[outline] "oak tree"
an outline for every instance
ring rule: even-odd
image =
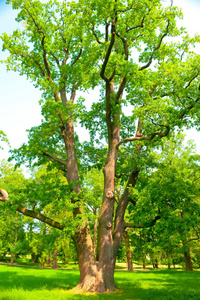
[[[64,198],[72,209],[74,220],[78,219],[76,230],[71,232],[76,247],[80,272],[80,281],[77,288],[89,291],[103,292],[115,290],[114,271],[116,257],[125,229],[135,224],[126,223],[124,217],[127,206],[132,199],[132,191],[136,183],[141,166],[148,155],[151,147],[158,146],[160,140],[176,128],[197,126],[199,117],[198,109],[200,100],[199,75],[200,57],[193,52],[192,48],[200,37],[189,38],[184,29],[176,27],[176,19],[182,16],[180,10],[172,5],[164,7],[160,0],[145,0],[139,1],[109,0],[49,1],[45,3],[29,0],[11,0],[13,8],[19,10],[17,20],[23,25],[23,29],[16,29],[12,35],[3,34],[1,38],[3,42],[3,50],[8,50],[10,54],[5,62],[8,68],[28,77],[43,93],[42,102],[42,111],[44,118],[41,125],[30,130],[28,144],[13,152],[13,156],[19,164],[25,162],[43,164],[49,160],[61,170],[69,187]],[[103,195],[99,218],[97,253],[95,257],[86,210],[87,204],[84,199],[84,171],[93,168],[103,169],[104,182]],[[21,204],[16,208],[20,212],[62,230],[70,225],[68,223],[41,211],[34,211]],[[125,186],[120,198],[116,202],[116,185],[121,179]],[[83,141],[77,125],[82,125],[88,132],[90,137],[89,141]],[[96,89],[95,99],[89,99],[88,95],[77,98],[78,92],[83,91],[90,93],[91,89]],[[160,216],[156,216],[148,225],[153,225]],[[1,202],[6,200],[1,196]]]

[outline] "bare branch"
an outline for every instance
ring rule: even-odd
[[[53,52],[50,53],[55,60],[58,67],[60,67],[60,63],[58,58],[57,58]]]
[[[157,216],[152,220],[143,225],[141,224],[126,223],[124,224],[126,229],[127,227],[134,228],[146,228],[153,227],[160,218],[161,220],[161,216],[157,215],[159,216]]]
[[[145,140],[149,141],[154,139],[157,135],[158,136],[161,138],[167,136],[170,130],[170,127],[169,126],[161,125],[167,128],[166,129],[165,132],[161,133],[163,132],[157,132],[159,131],[154,132],[150,137],[146,136],[137,137],[127,138],[124,139],[119,142],[118,145],[119,146],[124,143],[128,142],[137,141],[141,141]]]
[[[188,242],[195,241],[199,241],[200,239],[200,237],[196,237],[198,238],[194,238],[188,239]]]
[[[135,29],[139,28],[143,28],[144,26],[144,21],[146,16],[145,14],[142,20],[140,25],[134,26],[127,29],[126,28],[126,32],[128,32]]]
[[[98,44],[103,44],[99,39],[96,33],[94,28],[94,24],[92,22],[92,31],[95,38]]]
[[[101,70],[100,74],[101,78],[105,80],[105,81],[109,81],[109,79],[105,76],[105,72],[108,61],[114,44],[115,40],[115,26],[116,21],[114,18],[112,22],[111,35],[111,40],[108,48],[106,54]]]
[[[198,77],[199,73],[197,73],[188,83],[185,88],[186,90],[189,86],[190,87],[191,84],[193,80],[194,80]]]
[[[155,53],[160,47],[165,36],[167,36],[167,35],[169,31],[169,26],[170,22],[168,19],[168,21],[165,33],[162,35],[158,44],[155,48],[154,46],[154,49],[151,55],[147,64],[143,66],[139,69],[140,71],[145,69],[148,68],[151,64],[153,60],[153,57]]]
[[[84,47],[81,46],[79,53],[72,63],[71,66],[72,66],[77,62],[80,57],[82,53],[82,48]]]
[[[200,98],[199,96],[195,101],[195,103],[193,105],[186,107],[184,112],[179,115],[181,116],[177,117],[181,120],[188,114],[188,110],[189,112],[193,107],[194,109],[195,104],[199,102]]]

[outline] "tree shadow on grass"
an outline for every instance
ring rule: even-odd
[[[29,268],[11,267],[7,267],[7,270],[2,272],[0,268],[0,290],[20,288],[29,291],[36,289],[48,289],[46,290],[63,289],[67,290],[71,289],[77,285],[79,281],[79,271],[53,270],[35,269]]]
[[[29,291],[45,290],[52,291],[52,293],[57,293],[58,299],[83,300],[88,300],[92,299],[101,300],[121,299],[126,300],[200,300],[200,285],[198,284],[200,277],[200,272],[185,272],[173,271],[127,272],[115,272],[115,281],[119,290],[113,293],[99,294],[81,293],[83,294],[72,294],[70,290],[78,284],[79,278],[79,271],[63,270],[52,270],[24,268],[11,267],[7,267],[5,272],[5,269],[0,270],[0,290],[5,289],[11,290],[17,288]],[[59,290],[64,290],[65,295],[61,296]]]

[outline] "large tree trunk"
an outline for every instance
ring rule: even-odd
[[[97,292],[102,293],[108,291],[112,291],[115,289],[114,278],[114,272],[115,260],[112,265],[108,263],[108,259],[106,255],[104,262],[101,256],[101,262],[96,262],[94,253],[93,244],[90,233],[89,227],[86,223],[86,225],[79,228],[79,232],[76,233],[73,237],[76,247],[78,258],[80,274],[80,279],[79,283],[75,289],[76,290],[84,291]]]

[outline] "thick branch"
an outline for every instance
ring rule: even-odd
[[[111,22],[106,22],[105,31],[105,41],[108,42],[108,31],[110,23]]]
[[[18,211],[23,214],[30,217],[40,220],[40,221],[49,225],[55,228],[62,230],[66,227],[65,226],[54,220],[40,213],[36,212],[33,210],[31,210],[27,209],[20,205],[20,206],[17,207],[16,211]],[[0,190],[0,195],[2,195],[2,197],[0,197],[0,201],[5,202],[8,200],[8,194],[5,190],[1,189]],[[15,205],[11,203],[10,205],[12,206]]]
[[[125,228],[124,215],[128,204],[131,199],[130,190],[131,187],[132,189],[135,185],[136,184],[139,172],[139,168],[138,170],[137,168],[131,172],[130,176],[125,189],[122,196],[121,197],[118,202],[115,218],[114,235],[114,250],[117,253],[118,250],[124,233]]]
[[[71,92],[70,101],[72,103],[74,103],[75,98],[76,94],[76,91],[78,83],[74,85]]]
[[[125,56],[125,59],[127,62],[128,58],[128,44],[126,38],[121,36],[120,33],[116,33],[116,34],[121,40],[123,44]]]
[[[116,100],[119,100],[122,96],[122,94],[126,84],[126,77],[124,77],[123,80],[122,80],[120,85],[116,96]]]
[[[40,221],[49,225],[52,227],[62,230],[66,227],[65,226],[54,220],[40,213],[36,212],[32,210],[27,209],[21,206],[18,206],[17,211],[18,211],[23,214],[30,217],[37,219]]]
[[[67,166],[67,162],[64,160],[59,158],[52,155],[47,152],[46,152],[43,151],[39,154],[44,155],[48,157],[50,161],[54,161],[62,164],[65,166]]]
[[[6,201],[10,198],[8,198],[8,194],[4,189],[0,189],[0,196],[1,194],[0,201],[6,202],[4,201]]]

